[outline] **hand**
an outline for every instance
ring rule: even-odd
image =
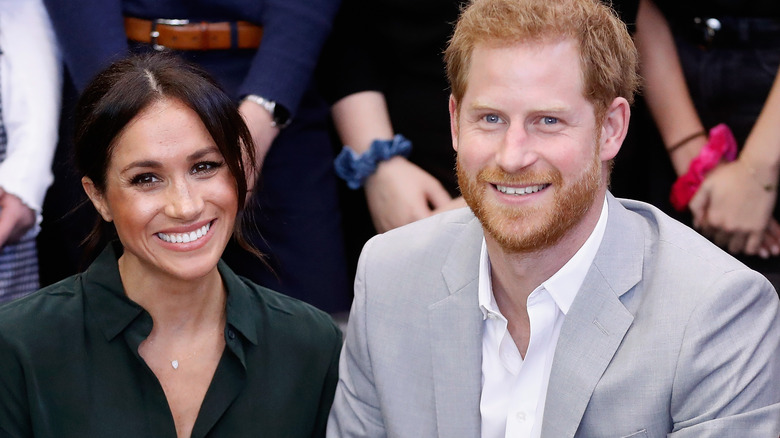
[[[6,192],[0,188],[0,247],[4,246],[8,243],[16,243],[34,226],[36,218],[35,212],[27,206],[16,196]]]
[[[771,218],[763,239],[761,246],[758,251],[759,256],[766,259],[772,256],[780,256],[780,224],[773,218]]]
[[[402,157],[396,156],[387,161],[380,163],[375,173],[366,181],[365,190],[368,205],[376,231],[381,233],[426,217],[432,215],[435,209],[442,207],[449,203],[452,199],[439,181],[416,165]]]
[[[689,205],[694,217],[694,226],[710,239],[733,254],[743,253],[750,255],[757,255],[769,226],[776,195],[775,191],[766,191],[755,178],[744,164],[738,161],[720,164],[707,176]]]
[[[261,172],[264,160],[274,140],[279,133],[280,129],[272,125],[273,120],[271,115],[266,109],[254,102],[246,100],[239,105],[239,111],[243,117],[252,137],[255,147],[255,159],[257,171]],[[254,187],[256,179],[258,175],[248,175],[248,189],[250,194]]]
[[[437,208],[433,211],[433,214],[436,214],[451,210],[458,209],[458,208],[467,207],[467,204],[465,200],[462,196],[454,198],[449,201],[441,206]]]

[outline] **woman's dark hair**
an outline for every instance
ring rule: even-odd
[[[244,207],[247,191],[247,176],[257,171],[252,138],[235,104],[208,74],[198,67],[170,54],[153,53],[134,56],[117,61],[96,76],[82,93],[75,110],[75,161],[81,176],[89,176],[98,191],[105,192],[107,171],[117,141],[127,124],[144,110],[159,101],[169,99],[177,100],[190,108],[197,114],[216,144],[236,182],[238,201],[238,211],[233,236],[241,247],[263,259],[262,254],[246,238],[244,232]],[[107,240],[105,223],[100,216],[85,242],[88,256],[97,251]]]

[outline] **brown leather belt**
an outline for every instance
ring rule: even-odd
[[[246,49],[255,49],[259,47],[263,32],[263,27],[245,21],[227,22],[203,22],[191,23],[187,20],[148,20],[125,16],[124,21],[127,38],[133,41],[152,44],[156,50],[170,49],[181,50],[215,50],[235,48]]]

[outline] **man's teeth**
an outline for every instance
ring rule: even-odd
[[[177,233],[175,234],[157,233],[158,237],[163,240],[170,243],[188,243],[197,240],[202,237],[206,235],[210,227],[210,223],[207,224],[195,231],[188,233]]]
[[[495,186],[499,191],[506,194],[515,195],[523,195],[528,194],[535,193],[541,190],[547,186],[547,183],[542,185],[537,185],[525,187],[515,188],[517,187],[509,187],[498,185]]]

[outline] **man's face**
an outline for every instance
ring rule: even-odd
[[[618,151],[601,153],[602,126],[597,127],[593,105],[584,98],[578,48],[572,40],[548,43],[521,43],[505,46],[478,45],[473,51],[467,87],[458,111],[451,99],[453,144],[458,153],[458,179],[464,197],[485,228],[488,238],[492,238],[507,252],[533,252],[552,246],[567,234],[578,233],[587,237],[592,229],[582,223],[594,224],[600,213],[594,204],[600,205],[606,189],[605,164]]]

